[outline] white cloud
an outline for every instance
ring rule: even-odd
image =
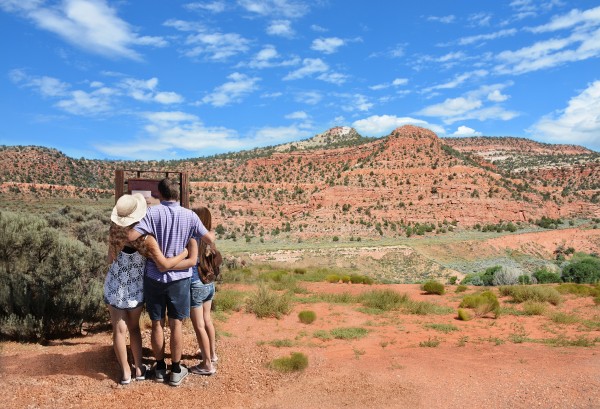
[[[124,89],[127,94],[136,100],[146,102],[156,102],[164,104],[180,103],[184,100],[182,96],[174,92],[158,92],[156,89],[158,85],[158,79],[154,77],[148,80],[139,80],[130,78],[124,80],[120,83],[120,87]]]
[[[238,4],[247,11],[264,17],[271,16],[280,16],[288,18],[298,18],[304,16],[309,10],[308,5],[300,1],[288,0],[238,0]]]
[[[34,23],[38,28],[52,32],[73,45],[83,49],[88,52],[110,57],[122,57],[132,59],[141,59],[140,55],[132,48],[137,45],[149,45],[161,47],[167,44],[166,40],[160,37],[139,36],[128,23],[118,17],[115,9],[111,7],[103,0],[66,0],[52,6],[47,6],[41,1],[9,1],[0,1],[0,6],[6,11],[21,14]]]
[[[397,87],[408,84],[408,79],[404,78],[396,78],[390,83],[383,83],[368,87],[373,90],[377,90],[386,89],[392,87]]]
[[[560,6],[564,6],[566,4],[561,0],[548,0],[544,1],[528,0],[514,0],[508,5],[512,8],[517,12],[512,16],[512,20],[518,21],[527,18],[537,17],[541,12],[549,11],[556,7]]]
[[[487,99],[494,102],[502,102],[508,99],[509,98],[508,96],[503,94],[500,90],[496,89],[497,90],[494,90],[488,94]]]
[[[468,19],[469,23],[473,26],[489,26],[492,15],[489,13],[479,12],[481,13],[476,13],[469,16]]]
[[[297,102],[304,103],[310,105],[315,105],[319,103],[322,99],[323,97],[319,92],[315,91],[306,91],[304,92],[300,92],[295,95],[295,99]]]
[[[203,3],[197,2],[185,4],[184,7],[189,10],[204,10],[209,11],[213,13],[220,13],[226,10],[226,5],[224,1],[213,1],[211,2]]]
[[[69,84],[63,82],[55,78],[46,76],[36,77],[28,75],[23,69],[14,69],[9,72],[9,78],[16,84],[35,89],[37,91],[44,97],[52,97],[63,96],[67,94],[70,87]]]
[[[445,123],[453,123],[462,120],[476,119],[481,120],[494,119],[509,120],[519,115],[517,112],[509,111],[498,105],[488,106],[484,106],[484,99],[493,103],[503,102],[509,97],[501,92],[506,87],[512,85],[512,81],[502,84],[498,84],[484,85],[474,90],[467,92],[463,96],[455,98],[449,98],[440,103],[434,104],[427,107],[418,112],[418,114],[428,116],[435,116],[443,118]]]
[[[540,41],[528,46],[523,47],[515,51],[507,50],[500,52],[496,57],[498,61],[496,71],[502,74],[521,74],[538,70],[551,68],[568,63],[600,57],[600,6],[586,11],[573,10],[568,14],[556,17],[548,24],[528,29],[534,33],[541,33],[571,29],[568,35]]]
[[[238,54],[246,52],[249,48],[250,41],[236,33],[204,33],[204,32],[188,36],[186,40],[186,44],[191,47],[184,53],[190,57],[196,57],[204,54],[208,60],[219,61],[223,61]]]
[[[269,35],[285,37],[292,37],[296,34],[291,25],[291,21],[287,20],[273,20],[268,26],[266,31]]]
[[[298,69],[287,74],[282,80],[294,80],[301,79],[305,77],[310,76],[314,74],[327,72],[329,70],[329,66],[324,62],[320,59],[306,58],[302,61],[302,67]]]
[[[592,147],[596,150],[600,150],[600,81],[595,81],[578,95],[570,99],[565,109],[548,115],[542,118],[532,126],[531,132],[537,137],[557,143],[580,144]]]
[[[43,97],[59,99],[55,106],[60,109],[75,115],[87,115],[92,116],[109,112],[112,108],[112,98],[118,95],[118,91],[108,87],[91,87],[95,89],[91,92],[80,90],[72,90],[70,85],[55,78],[46,76],[32,76],[27,74],[24,70],[16,69],[9,72],[9,78],[15,83],[24,87],[31,88],[40,93]]]
[[[440,16],[442,17],[436,16],[428,16],[427,19],[429,21],[440,22],[446,24],[447,24],[451,23],[455,21],[455,16],[453,15],[449,15],[445,16]]]
[[[426,121],[408,117],[399,117],[392,115],[374,115],[367,118],[355,121],[352,125],[360,134],[367,135],[380,136],[389,134],[390,132],[398,127],[405,125],[414,125],[423,127],[431,130],[438,134],[445,134],[444,128],[438,125],[431,124]]]
[[[473,129],[469,127],[465,126],[459,126],[456,131],[451,135],[454,136],[460,137],[475,136],[482,136],[481,132],[476,131]]]
[[[425,108],[418,112],[420,115],[431,116],[451,117],[464,114],[465,113],[481,107],[483,103],[479,100],[462,97],[456,98],[447,98],[444,102],[432,105]]]
[[[331,37],[327,38],[320,38],[313,40],[311,47],[313,50],[322,52],[326,54],[331,54],[336,52],[340,46],[345,45],[345,40],[341,39],[337,37]]]
[[[270,127],[265,127],[256,131],[252,137],[253,143],[252,141],[253,146],[274,145],[296,140],[306,138],[312,135],[312,132],[302,129],[302,126],[290,125],[292,126]]]
[[[369,57],[373,58],[374,57],[400,58],[400,57],[404,56],[405,52],[404,49],[406,45],[407,44],[396,44],[396,45],[384,51],[371,53]]]
[[[70,92],[68,97],[57,102],[56,106],[61,109],[75,115],[96,115],[108,112],[112,110],[111,97],[116,94],[115,90],[104,87],[91,92],[77,90]]]
[[[433,86],[425,88],[421,91],[425,94],[434,90],[443,89],[452,89],[457,87],[461,85],[471,78],[478,77],[484,77],[488,75],[488,72],[485,70],[478,70],[474,71],[468,72],[462,74],[456,75],[451,81]]]
[[[335,72],[329,72],[321,74],[316,78],[318,79],[327,82],[332,83],[337,85],[341,85],[345,83],[348,78],[348,76],[344,74]]]
[[[232,81],[227,82],[216,88],[213,92],[202,99],[202,102],[210,104],[216,107],[220,107],[241,101],[244,97],[257,89],[257,83],[261,79],[257,77],[250,77],[244,74],[235,72],[227,77]]]
[[[540,33],[561,30],[567,29],[579,25],[585,25],[597,26],[600,22],[600,5],[599,7],[583,11],[576,9],[574,9],[565,15],[559,16],[555,16],[550,23],[543,25],[531,28],[528,29],[535,33]]]
[[[466,37],[464,37],[458,40],[458,45],[469,45],[474,43],[478,43],[505,37],[513,36],[517,34],[517,29],[504,29],[506,30],[501,30],[497,32]]]
[[[286,120],[287,119],[299,119],[303,120],[308,118],[308,115],[303,111],[297,111],[287,115],[285,115]]]
[[[507,121],[519,116],[518,112],[506,110],[502,107],[498,106],[490,106],[492,107],[487,107],[470,111],[467,111],[461,114],[456,114],[455,116],[444,119],[444,122],[450,124],[460,121],[472,120],[475,119],[481,121],[496,119]]]
[[[373,85],[368,88],[373,89],[371,90],[376,91],[392,87],[400,87],[400,86],[408,84],[408,79],[406,78],[396,78],[391,82],[385,82],[382,84]]]
[[[281,57],[276,49],[273,45],[266,45],[255,55],[249,63],[242,63],[238,65],[241,66],[248,65],[248,67],[260,69],[275,67],[281,67],[298,65],[300,62],[300,57],[292,57],[289,59],[281,59]]]
[[[368,111],[373,107],[373,103],[370,102],[367,96],[360,94],[340,94],[336,96],[340,99],[341,107],[344,111],[353,112],[357,111],[362,112]]]
[[[397,78],[392,81],[392,85],[396,87],[398,86],[405,85],[408,83],[408,79],[404,78]]]
[[[163,25],[174,28],[179,31],[189,33],[185,39],[185,49],[184,54],[189,57],[197,57],[202,56],[208,60],[219,62],[224,61],[236,55],[247,52],[250,44],[249,40],[236,33],[222,33],[210,29],[197,22],[190,22],[181,20],[169,19]]]
[[[147,121],[144,128],[145,134],[140,140],[131,143],[123,142],[116,144],[104,144],[96,146],[99,151],[112,156],[136,159],[152,159],[165,156],[165,152],[184,151],[189,152],[189,155],[205,155],[207,149],[228,149],[233,150],[248,147],[238,139],[237,131],[222,127],[206,127],[197,116],[178,111],[159,112],[146,113],[141,116]]]
[[[318,32],[326,32],[329,31],[325,28],[315,24],[314,24],[310,27],[313,31]]]
[[[260,96],[262,98],[277,98],[283,95],[283,93],[281,92],[274,92],[270,93],[265,93]]]

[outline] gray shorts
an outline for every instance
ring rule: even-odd
[[[195,281],[197,282],[192,282],[190,291],[191,295],[191,308],[201,307],[204,302],[210,301],[214,298],[215,290],[214,282],[208,284],[204,284],[200,281]]]

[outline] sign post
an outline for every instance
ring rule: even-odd
[[[179,179],[180,193],[180,205],[189,209],[189,178],[187,172],[164,171],[148,171],[120,169],[115,171],[115,202],[124,194],[140,193],[144,195],[149,205],[159,204],[158,193],[158,183],[163,178],[170,178],[175,176]],[[162,178],[151,178],[152,174],[156,176],[162,175]]]

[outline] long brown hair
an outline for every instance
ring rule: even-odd
[[[192,209],[198,216],[200,220],[207,230],[210,231],[212,227],[212,217],[210,212],[208,208],[204,207],[201,207]]]

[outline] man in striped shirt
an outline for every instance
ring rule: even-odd
[[[166,375],[166,364],[164,359],[165,341],[164,336],[165,310],[169,318],[169,325],[171,332],[170,344],[172,363],[169,384],[177,387],[188,374],[188,369],[180,365],[183,346],[182,321],[190,315],[190,287],[192,272],[191,267],[180,270],[172,270],[162,273],[150,258],[146,263],[146,274],[144,284],[146,307],[152,321],[152,329],[151,342],[156,361],[155,372],[155,381],[164,382]],[[215,249],[214,235],[207,230],[194,212],[181,206],[178,201],[179,197],[179,185],[166,178],[159,182],[158,188],[161,201],[159,205],[149,207],[145,216],[131,231],[128,237],[131,241],[144,234],[150,234],[155,237],[161,250],[167,258],[182,252],[191,237],[198,237]]]

